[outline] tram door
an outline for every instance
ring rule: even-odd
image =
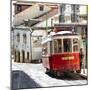
[[[22,51],[22,62],[25,62],[25,51]]]

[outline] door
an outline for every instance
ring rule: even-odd
[[[16,51],[15,49],[14,56],[14,60],[16,63]]]
[[[18,51],[18,62],[20,62],[20,51]]]
[[[22,62],[25,62],[25,51],[22,51]]]

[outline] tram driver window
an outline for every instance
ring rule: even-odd
[[[79,39],[75,38],[73,40],[73,50],[74,52],[79,50],[78,44],[78,40]]]
[[[71,52],[71,40],[69,39],[63,39],[63,46],[64,52]]]

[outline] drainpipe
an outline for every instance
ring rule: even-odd
[[[29,27],[30,33],[30,46],[31,58],[31,63],[32,61],[32,43],[31,39],[32,35],[32,32]]]

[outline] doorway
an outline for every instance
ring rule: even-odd
[[[18,62],[20,62],[20,51],[18,51]]]
[[[23,49],[22,54],[22,62],[25,62],[25,51]]]

